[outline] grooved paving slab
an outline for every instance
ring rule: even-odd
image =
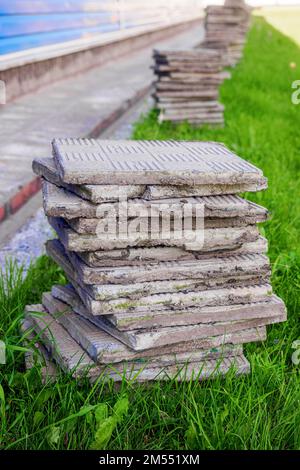
[[[266,254],[268,247],[267,241],[264,237],[260,237],[254,242],[244,243],[240,248],[230,250],[207,252],[187,251],[180,248],[173,247],[135,248],[129,248],[121,250],[101,251],[78,253],[82,260],[92,267],[119,266],[131,266],[147,263],[157,263],[163,261],[203,259],[215,256],[221,257],[225,257],[242,254]]]
[[[224,5],[210,5],[206,7],[205,28],[205,38],[201,45],[207,48],[211,48],[215,51],[221,51],[225,64],[233,67],[242,56],[242,49],[245,42],[246,35],[250,22],[250,10],[245,3],[237,5],[230,5],[226,1]]]
[[[128,217],[163,217],[167,210],[179,211],[183,211],[185,205],[189,203],[193,209],[195,215],[197,205],[203,205],[205,217],[215,218],[238,217],[255,217],[258,222],[265,221],[269,213],[266,209],[252,202],[235,195],[210,196],[181,198],[179,197],[151,200],[133,198],[128,201],[126,206],[124,206],[124,200],[119,202],[96,204],[83,199],[72,192],[66,190],[43,180],[43,193],[44,207],[46,215],[54,217],[62,217],[67,219],[80,218],[88,219],[89,218],[104,218],[109,212],[114,210],[117,214],[123,214],[127,213]],[[116,191],[116,197],[118,197],[118,192]]]
[[[248,320],[261,318],[269,319],[284,313],[284,306],[282,301],[274,295],[265,296],[261,302],[257,297],[257,301],[241,304],[203,306],[174,310],[165,311],[159,310],[145,313],[126,311],[128,312],[105,315],[105,318],[101,315],[94,318],[90,315],[91,312],[84,306],[74,289],[70,286],[54,286],[52,289],[52,296],[63,302],[66,309],[66,304],[71,305],[73,310],[84,317],[96,322],[103,321],[112,323],[119,331],[138,330],[145,330],[153,328],[171,327],[183,325],[187,325],[206,324],[218,322],[229,322],[241,320]]]
[[[73,289],[65,288],[64,294],[69,293],[64,296],[64,301],[74,309],[74,311],[88,319],[100,328],[121,341],[136,351],[173,344],[184,341],[188,338],[194,340],[212,336],[218,336],[251,328],[261,327],[266,325],[284,321],[286,318],[285,306],[281,300],[277,298],[270,300],[278,303],[279,311],[275,309],[273,303],[270,304],[270,311],[274,311],[274,315],[267,318],[257,318],[248,320],[226,321],[218,321],[211,323],[202,323],[167,327],[165,328],[156,328],[140,329],[128,331],[122,331],[118,329],[104,316],[93,316],[82,306],[78,309],[78,297]],[[54,295],[60,295],[56,291]]]
[[[204,224],[204,229],[217,229],[239,227],[253,226],[264,221],[266,217],[262,216],[247,216],[243,217],[232,217],[209,219],[211,218],[205,218],[203,222]],[[77,218],[68,220],[68,225],[78,234],[89,235],[87,234],[96,235],[102,230],[103,224],[101,225],[100,219],[94,218]],[[176,219],[176,223],[180,222],[181,227],[188,223],[192,230],[197,230],[197,222],[195,216],[183,219]],[[150,217],[149,217],[147,222],[144,223],[142,228],[144,229],[144,224],[149,233],[153,222]],[[134,219],[128,219],[126,229],[130,232],[130,226]],[[170,224],[172,229],[172,223],[174,223],[174,218],[170,217]],[[162,222],[162,218],[160,218],[160,223]],[[166,213],[163,214],[168,217]],[[115,227],[114,223],[113,227]]]
[[[141,185],[137,184],[133,185],[88,185],[86,184],[80,185],[64,183],[61,179],[59,175],[53,158],[35,158],[32,165],[34,173],[41,176],[49,182],[65,189],[83,198],[96,204],[107,202],[115,202],[122,198],[135,198],[140,197],[145,200],[162,199],[170,198],[217,195],[236,194],[246,192],[254,192],[267,187],[267,181],[263,186],[261,182],[255,183],[229,184],[218,184],[184,185],[179,186],[173,185]]]
[[[87,352],[91,356],[93,360],[101,364],[105,364],[114,363],[118,368],[118,362],[125,361],[131,361],[138,365],[141,359],[145,359],[153,365],[162,366],[171,365],[174,361],[181,362],[191,361],[191,362],[217,358],[223,355],[228,356],[238,355],[242,353],[242,346],[238,344],[221,344],[210,349],[204,349],[198,348],[196,344],[187,342],[176,345],[172,352],[168,352],[168,348],[162,348],[145,352],[138,355],[131,350],[125,345],[98,328],[91,322],[76,313],[63,302],[54,297],[49,293],[43,294],[43,305],[51,315],[55,317],[59,323],[63,325],[69,333]],[[259,337],[252,332],[249,338],[254,340]]]
[[[56,232],[67,250],[78,252],[119,249],[131,247],[155,247],[159,246],[178,247],[188,250],[195,251],[203,251],[228,250],[238,248],[244,243],[253,242],[257,240],[260,236],[258,228],[252,225],[237,227],[206,229],[202,233],[191,230],[179,231],[171,231],[171,238],[169,230],[157,232],[137,232],[129,233],[128,237],[119,237],[117,232],[115,235],[101,231],[97,235],[89,234],[80,234],[76,232],[61,218],[49,217],[48,219],[49,223]]]
[[[77,195],[82,198],[90,201],[94,203],[112,202],[117,201],[121,198],[134,198],[142,196],[146,189],[146,185],[125,185],[121,186],[117,185],[76,185],[64,183],[59,176],[55,165],[54,158],[37,158],[33,160],[32,166],[34,173],[45,178],[48,182],[60,187],[62,187],[68,191]]]
[[[49,293],[45,293],[43,299],[44,305],[27,307],[27,312],[46,309],[59,323],[65,327],[69,334],[94,356],[98,363],[103,364],[114,364],[124,361],[143,361],[155,362],[161,366],[167,365],[171,358],[180,354],[203,354],[206,350],[206,353],[219,352],[224,348],[228,353],[231,349],[232,352],[239,351],[242,343],[261,341],[266,340],[266,328],[262,327],[245,330],[241,332],[229,333],[219,336],[210,337],[198,340],[189,340],[169,346],[160,347],[137,352],[131,349],[121,342],[96,326],[95,324],[77,314],[67,305],[54,297]]]
[[[34,332],[34,326],[31,319],[27,318],[22,320],[20,327],[21,332],[22,336],[22,345],[26,348],[25,357],[25,365],[27,370],[31,369],[37,365],[41,368],[41,374],[43,383],[46,384],[50,382],[54,382],[59,372],[58,371],[49,353]],[[39,307],[42,309],[42,306]]]
[[[269,271],[255,274],[241,274],[237,277],[236,272],[232,276],[198,279],[195,277],[191,279],[179,280],[167,280],[144,282],[136,282],[128,284],[116,284],[88,285],[84,283],[71,263],[61,243],[57,240],[50,240],[46,246],[47,254],[62,268],[70,282],[72,283],[83,302],[92,313],[97,313],[99,306],[96,301],[100,301],[117,299],[125,296],[131,300],[136,300],[144,296],[162,293],[200,291],[217,288],[234,286],[239,287],[245,285],[255,285],[269,282]]]
[[[196,291],[192,288],[187,292],[176,292],[153,294],[146,296],[142,296],[137,299],[131,299],[127,297],[122,297],[113,300],[93,301],[93,309],[89,311],[95,315],[99,315],[113,313],[122,313],[129,312],[134,314],[139,313],[147,314],[151,312],[164,312],[170,315],[177,314],[189,307],[200,309],[205,306],[243,304],[253,302],[253,303],[267,300],[272,292],[272,287],[268,284],[263,285],[242,287],[230,287],[215,289]]]
[[[267,325],[286,321],[285,303],[272,293],[270,261],[266,255],[267,241],[260,235],[257,224],[267,219],[268,210],[234,194],[212,194],[199,196],[197,190],[202,186],[237,188],[252,183],[261,189],[267,183],[261,171],[245,162],[221,145],[212,142],[98,141],[82,139],[56,139],[53,143],[54,161],[35,161],[36,171],[43,175],[44,208],[50,223],[57,233],[58,239],[47,242],[47,253],[63,270],[70,284],[53,286],[51,292],[43,293],[41,306],[27,307],[27,316],[53,359],[66,371],[70,371],[78,377],[87,374],[91,381],[112,379],[118,381],[135,377],[140,381],[171,378],[177,373],[180,380],[199,379],[215,375],[214,370],[219,364],[225,372],[235,362],[242,371],[249,370],[242,356],[242,343],[264,339]],[[168,63],[161,57],[157,64],[160,73],[170,72],[166,68],[178,67],[176,61]],[[203,73],[221,65],[206,64],[200,67]],[[168,99],[180,99],[174,91],[174,96],[166,93]],[[126,201],[122,200],[116,193],[119,187]],[[44,315],[34,315],[38,308],[43,309]],[[161,196],[153,199],[154,193]]]
[[[213,183],[232,184],[252,182],[265,185],[266,181],[261,170],[237,156],[222,144],[213,142],[137,141],[120,141],[76,139],[67,138],[53,140],[53,153],[60,177],[65,183],[82,184],[165,184],[203,184]]]
[[[161,280],[173,280],[197,278],[198,280],[210,278],[224,278],[232,276],[254,275],[252,276],[265,275],[270,274],[270,268],[268,258],[263,255],[238,255],[225,258],[212,258],[200,260],[184,261],[171,261],[163,262],[153,265],[150,264],[141,266],[92,268],[88,266],[73,252],[69,252],[68,256],[74,270],[81,278],[83,283],[90,284],[129,284],[132,282],[145,282]]]

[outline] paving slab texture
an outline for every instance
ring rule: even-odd
[[[219,374],[223,375],[234,365],[236,375],[250,373],[250,366],[243,354],[234,355],[230,354],[225,350],[221,357],[215,359],[203,361],[196,360],[188,364],[186,362],[173,364],[162,368],[140,363],[136,364],[132,363],[122,363],[119,365],[113,364],[112,368],[108,365],[106,369],[101,365],[96,363],[85,351],[47,311],[43,305],[28,306],[27,313],[26,323],[33,324],[48,352],[64,371],[71,372],[73,376],[78,378],[83,375],[87,377],[97,379],[100,375],[103,381],[110,378],[116,381],[121,381],[123,375],[128,379],[133,379],[139,382],[154,380],[165,380],[172,376],[179,380],[199,380],[215,376]],[[43,312],[43,318],[31,316],[30,312]],[[55,342],[52,341],[55,336]]]
[[[17,211],[39,188],[39,180],[32,172],[31,165],[33,157],[47,157],[51,152],[50,144],[53,137],[77,136],[75,137],[96,136],[124,112],[135,102],[149,90],[153,77],[153,73],[151,69],[151,55],[153,47],[192,47],[201,41],[203,34],[203,28],[199,24],[190,28],[189,31],[159,42],[112,62],[106,64],[69,79],[55,83],[35,93],[23,97],[14,102],[0,107],[1,136],[0,155],[0,222],[9,214]]]

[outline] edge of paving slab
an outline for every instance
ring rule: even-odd
[[[41,189],[41,178],[35,176],[25,184],[17,189],[15,193],[11,195],[9,199],[0,205],[0,224],[10,216],[14,214],[32,197]],[[89,138],[96,138],[98,136],[112,125],[140,100],[149,93],[152,84],[150,84],[145,87],[137,91],[131,98],[121,102],[118,107],[95,126],[86,136]]]

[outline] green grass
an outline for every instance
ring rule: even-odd
[[[249,376],[236,379],[231,372],[224,380],[209,381],[202,383],[159,383],[146,387],[123,383],[117,391],[110,384],[105,386],[100,382],[91,387],[86,381],[79,383],[67,376],[60,376],[53,385],[43,385],[38,368],[27,373],[24,369],[24,352],[17,349],[20,343],[17,323],[26,303],[39,302],[43,291],[49,289],[52,283],[62,281],[62,273],[44,256],[30,270],[24,282],[12,271],[8,276],[8,287],[0,286],[0,338],[4,339],[9,348],[7,366],[0,366],[2,393],[0,388],[1,446],[7,449],[87,449],[101,436],[99,446],[114,449],[300,449],[300,384],[299,367],[291,363],[292,342],[300,337],[300,242],[300,190],[299,186],[300,160],[300,108],[291,104],[291,82],[300,77],[288,66],[291,61],[300,63],[300,51],[295,44],[258,18],[250,33],[243,60],[232,72],[232,79],[224,83],[221,94],[226,107],[226,125],[224,129],[194,129],[185,123],[176,127],[170,124],[158,125],[154,110],[137,124],[133,137],[147,139],[186,139],[223,141],[240,155],[262,168],[269,180],[269,189],[265,192],[246,196],[270,209],[273,217],[263,228],[270,244],[274,291],[284,299],[288,308],[288,322],[268,327],[268,340],[264,343],[245,346],[246,355],[251,363],[252,371]],[[129,397],[129,406],[122,419],[115,423],[113,406],[123,398]],[[99,431],[99,417],[102,413],[107,404],[105,421]]]

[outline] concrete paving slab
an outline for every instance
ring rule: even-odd
[[[199,357],[203,358],[210,354],[215,353],[215,358],[220,356],[223,352],[229,355],[235,355],[240,353],[241,343],[264,341],[266,338],[266,328],[262,327],[255,329],[243,330],[243,332],[229,333],[222,336],[217,336],[194,341],[186,341],[172,345],[137,352],[129,348],[124,344],[81,316],[75,313],[72,309],[62,302],[52,297],[49,292],[44,299],[46,305],[35,305],[26,307],[27,316],[30,321],[29,312],[46,311],[58,321],[68,332],[88,353],[92,358],[100,364],[112,364],[116,365],[122,361],[138,363],[145,362],[151,364],[156,363],[157,365],[164,366],[171,364],[178,356],[181,357],[187,353],[191,357]]]
[[[92,316],[86,309],[78,307],[78,297],[73,289],[69,289],[69,294],[67,304],[73,308],[75,312],[83,316],[100,328],[119,340],[131,348],[137,351],[174,344],[185,341],[188,338],[194,340],[212,336],[219,336],[225,333],[241,331],[245,329],[254,328],[284,321],[286,320],[286,310],[283,302],[279,299],[277,301],[280,305],[280,313],[268,318],[258,318],[247,320],[228,321],[208,323],[202,323],[186,325],[174,326],[163,328],[159,327],[157,328],[139,329],[128,331],[122,331],[117,328],[104,316]],[[66,295],[64,300],[66,304]]]
[[[210,218],[240,217],[253,216],[258,218],[258,222],[266,220],[268,213],[267,209],[252,202],[235,195],[210,196],[198,197],[189,197],[181,198],[177,193],[176,187],[172,188],[173,194],[173,198],[155,199],[151,200],[142,198],[129,198],[125,207],[124,203],[125,201],[121,199],[122,195],[122,186],[120,186],[121,194],[117,188],[114,195],[117,202],[95,204],[75,194],[71,191],[60,187],[43,179],[42,187],[43,191],[44,208],[46,215],[53,217],[61,217],[66,219],[81,218],[87,219],[94,218],[102,218],[107,217],[107,213],[114,212],[118,215],[126,213],[128,217],[163,217],[165,212],[168,207],[172,210],[178,212],[183,212],[184,207],[189,203],[195,216],[197,205],[203,205],[204,212],[204,216]],[[162,186],[159,192],[163,192]]]
[[[78,253],[78,254],[85,263],[92,267],[122,266],[139,265],[146,263],[157,263],[163,261],[202,259],[208,258],[213,256],[224,257],[239,254],[250,254],[254,253],[259,254],[265,254],[268,248],[267,241],[264,237],[260,237],[254,242],[244,243],[241,247],[235,250],[231,250],[208,252],[195,252],[186,251],[180,248],[172,247],[129,248],[122,250],[101,251]]]
[[[100,376],[102,380],[107,380],[111,379],[117,382],[122,380],[123,376],[128,379],[133,379],[139,382],[155,380],[165,380],[175,377],[177,381],[186,380],[199,380],[224,374],[232,368],[234,368],[237,375],[250,372],[250,366],[244,355],[236,355],[210,360],[198,361],[187,363],[181,363],[175,362],[171,366],[157,367],[152,367],[145,364],[141,364],[131,367],[125,363],[118,369],[115,364],[111,367],[104,367],[97,364],[88,356],[84,350],[52,316],[44,309],[43,320],[34,316],[30,316],[30,312],[27,313],[27,317],[31,320],[36,330],[39,334],[46,348],[53,358],[65,372],[70,373],[75,377],[86,376],[95,379]],[[43,306],[37,306],[39,310]]]
[[[186,185],[215,183],[226,184],[249,183],[253,182],[265,185],[266,181],[261,170],[241,158],[229,150],[222,144],[213,142],[137,141],[120,141],[84,139],[70,139],[56,138],[52,144],[54,157],[60,177],[65,183],[80,184],[143,184]]]
[[[118,368],[118,362],[131,360],[131,365],[139,365],[139,361],[143,358],[147,358],[148,363],[154,366],[165,366],[174,364],[174,361],[181,363],[189,361],[192,362],[222,357],[238,355],[242,353],[242,349],[241,345],[225,344],[215,348],[207,349],[197,349],[194,344],[186,343],[184,350],[182,345],[174,348],[173,354],[165,353],[163,348],[153,350],[148,352],[149,356],[142,355],[138,356],[127,347],[114,338],[102,331],[95,325],[79,315],[73,312],[67,305],[51,295],[50,293],[44,293],[42,302],[47,311],[56,318],[59,323],[63,325],[68,332],[85,350],[92,358],[95,361],[101,364],[108,364],[113,361]]]
[[[68,252],[67,255],[75,271],[84,284],[121,284],[126,285],[136,282],[148,282],[160,280],[181,280],[194,278],[205,280],[209,277],[222,279],[235,276],[237,278],[244,275],[254,275],[252,276],[266,275],[270,273],[270,265],[269,260],[266,256],[257,254],[241,255],[237,255],[225,258],[211,258],[199,260],[183,261],[171,261],[161,262],[157,264],[146,264],[139,266],[135,266],[92,268],[88,266],[73,252]]]
[[[238,248],[244,243],[256,241],[260,236],[258,228],[254,225],[239,227],[209,229],[205,229],[202,234],[200,230],[174,231],[170,233],[169,229],[155,232],[148,232],[134,231],[126,237],[119,237],[116,230],[116,234],[106,233],[102,231],[96,235],[88,234],[79,234],[72,229],[62,218],[48,217],[48,221],[59,237],[65,248],[70,251],[79,252],[120,249],[131,247],[148,247],[165,246],[178,247],[192,251],[209,251],[233,249]]]

